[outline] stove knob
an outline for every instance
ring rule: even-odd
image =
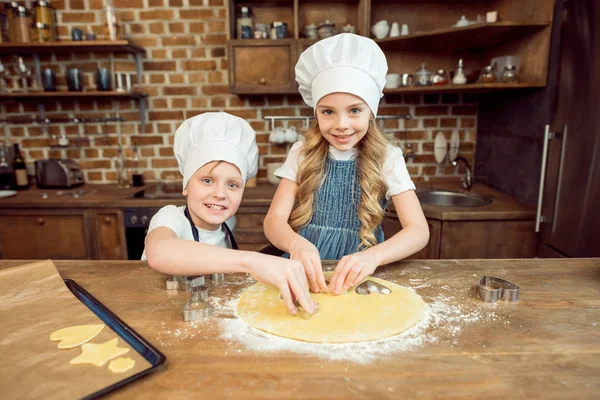
[[[142,225],[146,225],[148,221],[148,217],[145,215],[144,214],[141,218],[141,221]]]
[[[131,224],[133,225],[137,224],[138,218],[136,215],[132,215],[130,219]]]

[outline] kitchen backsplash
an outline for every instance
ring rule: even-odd
[[[225,111],[246,119],[256,129],[260,152],[259,181],[266,180],[266,164],[284,161],[289,145],[268,143],[270,124],[263,116],[303,116],[312,114],[312,110],[304,105],[300,96],[264,96],[240,97],[228,93],[226,49],[227,9],[225,0],[115,0],[115,6],[120,8],[126,36],[147,49],[144,61],[144,88],[149,93],[146,132],[141,135],[137,103],[132,100],[118,100],[121,115],[129,121],[119,124],[126,156],[132,157],[135,144],[139,147],[140,167],[147,181],[181,179],[172,150],[174,132],[183,120],[206,111]],[[407,165],[413,178],[455,178],[463,172],[447,163],[437,165],[433,153],[434,136],[441,130],[448,141],[455,130],[460,134],[460,154],[473,163],[477,126],[477,97],[473,95],[437,94],[421,95],[385,96],[379,110],[380,115],[412,115],[410,120],[385,120],[381,122],[386,132],[393,133],[414,151],[415,157],[408,160]],[[20,143],[28,163],[44,158],[68,157],[77,160],[84,169],[86,182],[99,183],[116,182],[117,126],[111,122],[104,124],[51,124],[45,129],[35,124],[7,124],[10,141]],[[92,29],[102,35],[102,0],[58,0],[51,2],[57,9],[60,38],[67,40],[71,28]],[[109,59],[106,54],[41,56],[42,66],[50,66],[57,71],[58,85],[65,86],[64,72],[67,66],[77,65],[83,69],[87,87],[93,87],[93,74],[99,64],[108,67]],[[45,103],[47,116],[104,117],[114,115],[118,105],[109,99],[90,102],[54,101]],[[37,103],[22,102],[5,104],[6,117],[37,117]],[[116,71],[135,72],[133,59],[131,55],[115,55]],[[57,138],[66,133],[72,146],[65,149],[57,146]],[[301,127],[301,121],[288,121],[276,125]],[[14,79],[8,86],[17,87]]]

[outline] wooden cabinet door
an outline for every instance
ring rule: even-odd
[[[95,227],[96,259],[107,260],[123,260],[127,259],[127,251],[122,211],[114,211],[98,212],[94,213]]]
[[[441,226],[441,222],[437,220],[427,219],[430,232],[430,238],[428,244],[423,249],[407,258],[412,259],[438,259],[439,257]],[[383,222],[384,237],[386,240],[399,232],[402,228],[397,216],[394,212],[387,212]]]
[[[89,243],[89,238],[84,212],[55,211],[57,212],[34,213],[13,213],[9,215],[0,215],[0,257],[7,259],[90,259],[91,255]]]
[[[231,93],[244,94],[289,93],[297,91],[294,77],[295,53],[295,47],[292,40],[282,39],[280,40],[230,40],[228,44],[229,54],[229,84]]]

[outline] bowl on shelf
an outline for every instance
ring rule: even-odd
[[[475,83],[478,79],[481,70],[479,69],[468,69],[466,68],[462,70],[466,78],[466,83],[469,84]],[[454,70],[450,72],[450,82],[451,82],[454,76],[455,72]]]

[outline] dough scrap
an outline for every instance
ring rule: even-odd
[[[125,372],[133,368],[135,364],[135,360],[131,358],[127,357],[123,357],[112,360],[109,364],[108,368],[111,372],[116,373],[120,373]]]
[[[58,346],[59,349],[67,349],[79,346],[91,340],[99,334],[105,326],[105,324],[93,324],[89,325],[83,325],[73,326],[57,330],[50,334],[50,341],[59,341]]]
[[[101,367],[108,361],[125,353],[129,352],[129,348],[122,348],[118,347],[118,337],[111,340],[101,344],[87,343],[82,346],[82,353],[77,357],[71,360],[69,364],[78,364],[89,363]]]
[[[315,313],[309,321],[288,315],[287,310],[280,298],[276,287],[259,283],[245,289],[241,296],[237,309],[238,315],[253,327],[275,335],[308,342],[329,343],[339,343],[375,340],[395,335],[411,327],[420,321],[425,315],[427,307],[423,299],[411,289],[380,279],[370,277],[366,278],[390,288],[392,293],[386,294],[375,293],[368,295],[358,295],[352,287],[345,296],[332,296],[327,293],[312,294],[311,298],[319,304],[319,312]]]

